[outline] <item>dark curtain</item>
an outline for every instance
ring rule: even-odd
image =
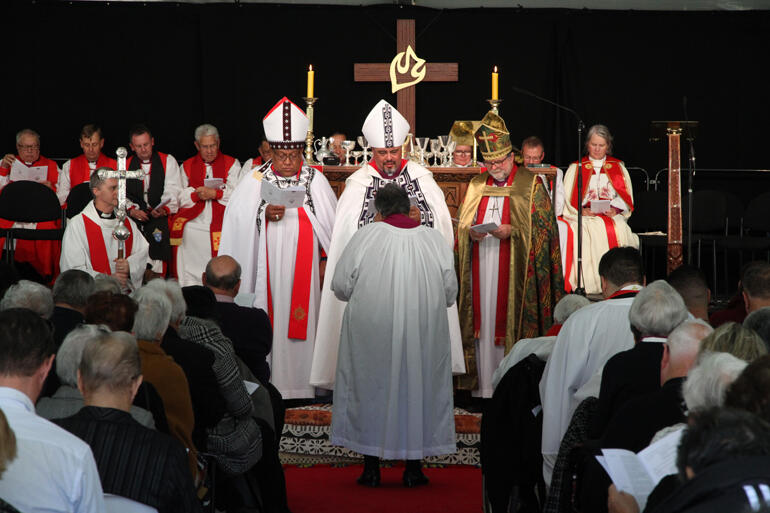
[[[205,121],[220,128],[223,151],[243,160],[255,155],[263,115],[284,94],[302,106],[308,63],[316,68],[316,137],[342,129],[351,139],[359,134],[364,117],[380,97],[395,102],[388,83],[353,83],[353,62],[389,62],[395,54],[395,31],[397,18],[416,18],[417,55],[431,62],[459,62],[459,83],[425,83],[417,86],[418,136],[447,134],[454,119],[479,119],[487,112],[492,65],[500,66],[501,111],[516,142],[535,133],[546,142],[546,160],[564,166],[577,155],[576,123],[571,116],[509,89],[513,84],[576,109],[588,124],[608,124],[615,137],[615,154],[630,166],[642,166],[653,172],[667,165],[665,145],[649,143],[649,121],[683,118],[683,97],[687,97],[689,118],[701,122],[696,148],[699,167],[768,168],[764,155],[765,121],[770,114],[763,69],[770,42],[770,12],[658,12],[509,9],[438,10],[392,6],[358,7],[147,3],[61,2],[4,0],[0,6],[6,62],[1,106],[0,152],[13,152],[15,131],[28,126],[42,133],[42,153],[52,158],[79,155],[78,136],[82,124],[95,121],[104,128],[108,156],[127,142],[129,125],[142,121],[152,128],[158,149],[174,154],[180,161],[194,154],[193,129]]]

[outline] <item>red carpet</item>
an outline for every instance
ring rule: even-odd
[[[401,482],[404,466],[398,466],[381,469],[382,482],[379,488],[369,488],[357,485],[355,481],[362,471],[362,464],[336,468],[324,464],[306,468],[287,466],[285,470],[289,507],[293,513],[434,513],[476,513],[482,511],[481,483],[481,469],[469,466],[450,466],[442,468],[425,468],[424,472],[430,479],[429,485],[410,489],[404,487]]]

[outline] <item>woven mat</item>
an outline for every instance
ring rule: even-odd
[[[280,445],[280,455],[282,463],[300,466],[318,464],[356,464],[362,461],[362,455],[348,449],[330,444],[329,439],[332,411],[332,406],[327,403],[288,409]],[[468,412],[459,408],[454,408],[457,445],[457,451],[453,454],[425,458],[426,465],[469,465],[480,466],[479,453],[481,415]]]

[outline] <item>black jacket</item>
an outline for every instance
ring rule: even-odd
[[[234,303],[216,302],[217,311],[222,332],[232,341],[235,352],[263,384],[270,380],[270,369],[265,359],[272,349],[272,330],[269,317],[265,311],[255,308],[243,307]]]

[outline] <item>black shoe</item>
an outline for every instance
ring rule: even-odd
[[[429,479],[423,474],[421,470],[413,470],[409,469],[404,471],[403,476],[403,483],[405,487],[412,488],[417,486],[426,485],[429,483]]]
[[[365,469],[359,478],[356,480],[359,485],[370,487],[378,487],[380,484],[380,473],[379,468],[375,469]]]

